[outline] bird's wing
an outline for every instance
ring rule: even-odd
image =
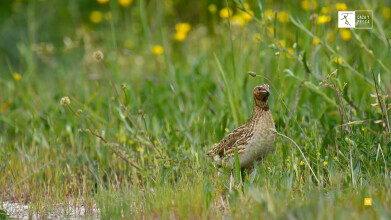
[[[249,128],[245,126],[242,126],[237,128],[230,133],[225,137],[209,151],[208,151],[207,155],[212,156],[217,155],[221,155],[225,152],[231,149],[233,149],[237,146],[246,145],[250,135]]]

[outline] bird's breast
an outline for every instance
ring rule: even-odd
[[[244,152],[240,157],[240,160],[242,167],[250,166],[254,161],[259,159],[267,155],[267,154],[273,147],[275,136],[274,132],[269,129],[275,129],[274,120],[273,122],[272,116],[270,112],[266,112],[253,125],[253,133],[252,137],[249,141]]]

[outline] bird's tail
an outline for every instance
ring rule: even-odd
[[[216,147],[215,149],[216,145],[215,145],[205,154],[208,156],[212,157],[216,155]]]
[[[216,154],[213,152],[215,151],[211,150],[207,152],[206,155],[212,157]]]

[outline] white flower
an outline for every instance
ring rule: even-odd
[[[70,104],[70,100],[68,96],[64,96],[66,97],[61,98],[60,104],[63,106],[69,106]]]

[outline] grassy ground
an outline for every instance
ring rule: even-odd
[[[371,9],[374,13],[374,29],[337,29],[337,9],[344,9],[343,2],[317,2],[314,11],[309,3],[250,1],[246,10],[255,14],[247,18],[240,9],[243,5],[227,2],[234,12],[232,19],[226,19],[220,10],[227,6],[225,2],[194,1],[192,7],[177,1],[136,1],[126,8],[114,1],[104,4],[85,1],[20,1],[8,3],[3,7],[1,55],[0,96],[0,201],[12,201],[29,204],[30,210],[44,218],[59,204],[66,205],[81,204],[91,208],[96,202],[102,218],[215,219],[227,216],[237,219],[266,219],[273,218],[312,219],[391,218],[391,190],[390,171],[391,153],[387,123],[384,117],[389,100],[383,95],[390,94],[390,7],[379,1],[345,2],[348,10]],[[215,167],[205,152],[228,132],[244,122],[252,113],[252,88],[259,83],[270,83],[272,92],[269,102],[278,132],[292,139],[280,136],[276,139],[274,152],[250,172],[233,172]],[[99,48],[104,54],[103,60],[97,63],[92,55]],[[60,106],[60,98],[70,96],[70,106]],[[376,84],[382,106],[372,106],[376,101]],[[364,198],[372,198],[373,206],[364,206]],[[118,97],[110,82],[110,75],[118,91]],[[108,144],[93,136],[91,132],[104,138]],[[251,77],[247,71],[254,71],[258,76]],[[180,21],[189,23],[175,28]]]

